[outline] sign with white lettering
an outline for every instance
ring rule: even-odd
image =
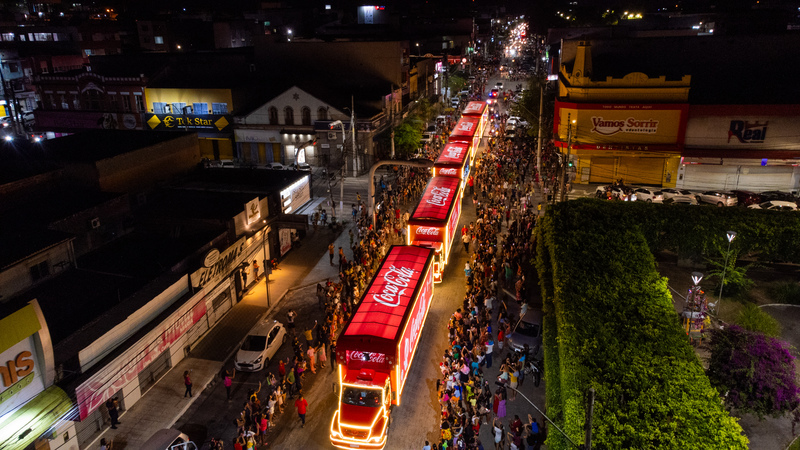
[[[700,105],[691,107],[686,129],[685,144],[686,148],[754,150],[753,157],[769,157],[763,151],[774,150],[796,152],[800,145],[800,136],[797,132],[797,125],[800,121],[800,108],[796,105],[740,105],[732,106]],[[777,158],[796,157],[796,155],[771,156]]]
[[[451,177],[434,177],[429,182],[416,209],[412,215],[411,220],[430,220],[443,221],[447,218],[453,202],[457,195],[460,189],[460,179]]]
[[[234,244],[221,253],[215,249],[211,249],[206,255],[204,259],[205,266],[197,270],[190,275],[191,285],[196,288],[201,288],[209,283],[227,275],[232,268],[237,266],[243,260],[246,241],[245,237],[242,237]]]
[[[398,345],[399,362],[399,376],[397,382],[397,392],[399,397],[408,374],[431,303],[433,290],[433,270],[429,270],[421,280],[422,286],[414,304],[410,316],[410,324],[406,327]],[[400,405],[400,398],[398,398],[396,404]]]

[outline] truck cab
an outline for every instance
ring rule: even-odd
[[[386,442],[392,399],[390,376],[385,373],[378,372],[369,369],[349,370],[341,384],[339,395],[339,410],[335,413],[331,426],[331,441],[337,448],[357,448],[380,449],[384,447]]]

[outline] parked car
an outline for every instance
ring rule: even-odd
[[[267,168],[275,170],[285,170],[287,167],[280,163],[276,162],[272,162],[267,164]]]
[[[530,124],[528,122],[524,120],[517,116],[510,116],[506,122],[506,126],[512,125],[518,127],[526,127]]]
[[[259,371],[267,367],[269,363],[283,343],[288,340],[285,327],[280,322],[269,319],[265,319],[254,326],[250,331],[236,354],[234,364],[236,369],[242,371]]]
[[[696,195],[690,191],[685,189],[671,188],[666,188],[661,190],[664,200],[674,198],[685,199],[687,198],[696,199]]]
[[[311,172],[312,168],[309,164],[305,163],[294,163],[292,167],[293,167],[294,170],[307,172]]]
[[[771,200],[758,204],[754,204],[747,207],[753,209],[773,210],[780,211],[797,211],[798,207],[796,203],[787,201],[775,200]]]
[[[732,193],[736,195],[738,205],[743,206],[748,206],[761,203],[764,201],[762,195],[758,194],[751,191],[741,190],[733,190]]]
[[[737,199],[736,195],[730,192],[714,191],[706,191],[697,195],[697,200],[702,203],[706,203],[713,204],[719,207],[726,206],[737,206]]]
[[[765,201],[777,200],[797,203],[798,199],[794,195],[788,192],[782,191],[772,190],[774,191],[767,191],[759,193],[764,202]]]
[[[542,311],[537,309],[528,309],[524,316],[518,320],[508,337],[509,345],[513,350],[523,351],[526,344],[533,355],[537,354],[542,343]]]
[[[636,196],[636,200],[639,201],[652,202],[661,203],[663,200],[663,196],[662,191],[651,188],[646,188],[636,188],[633,192]]]
[[[10,127],[12,124],[12,118],[9,116],[5,116],[1,118],[0,119],[0,125],[3,127]]]
[[[663,199],[662,204],[669,205],[700,205],[696,198],[692,197],[674,197],[672,198]]]

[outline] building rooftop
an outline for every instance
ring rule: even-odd
[[[633,72],[641,72],[651,77],[666,76],[666,80],[679,80],[682,75],[692,75],[689,96],[689,104],[800,104],[800,87],[792,70],[785,70],[785,66],[794,64],[795,55],[800,54],[800,35],[782,35],[777,36],[725,36],[667,37],[628,39],[605,39],[591,40],[593,80],[603,80],[608,76],[619,78]],[[562,52],[562,61],[570,70],[574,59],[578,40],[564,41]]]
[[[65,163],[83,163],[94,162],[110,158],[139,149],[177,139],[192,133],[168,131],[164,132],[148,131],[99,130],[91,130],[64,137],[43,141],[41,145],[45,156]]]

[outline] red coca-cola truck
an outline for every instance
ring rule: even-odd
[[[442,274],[449,259],[450,249],[456,233],[461,212],[461,203],[463,195],[462,180],[456,177],[436,176],[429,181],[419,203],[408,221],[407,238],[407,243],[411,245],[418,245],[432,248],[435,252],[434,263],[434,283],[442,282]]]
[[[330,430],[331,443],[338,448],[382,449],[386,444],[391,408],[401,404],[403,390],[429,310],[433,294],[433,275],[432,271],[433,253],[432,249],[416,246],[392,246],[370,284],[355,313],[346,324],[337,342],[336,361],[338,372],[339,406],[332,419]]]

